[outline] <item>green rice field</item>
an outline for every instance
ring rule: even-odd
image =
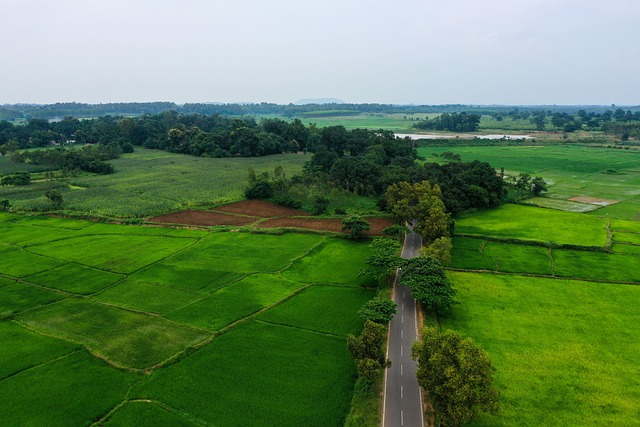
[[[520,172],[543,177],[549,185],[549,191],[544,196],[528,201],[539,206],[576,212],[588,212],[594,216],[605,216],[622,219],[640,219],[640,152],[610,148],[598,148],[574,145],[534,146],[476,146],[438,147],[436,140],[428,146],[419,148],[419,153],[429,161],[439,161],[431,154],[439,154],[445,151],[451,151],[460,155],[463,161],[479,160],[489,163],[498,170],[504,167],[506,175],[517,176]],[[568,200],[575,197],[592,197],[617,202],[604,207]]]
[[[272,235],[102,224],[85,221],[1,213],[0,220],[0,407],[9,425],[54,426],[145,426],[252,425],[313,426],[342,425],[348,412],[355,382],[355,367],[346,347],[346,334],[360,332],[363,323],[356,311],[375,294],[375,282],[358,277],[368,253],[368,244],[316,234]],[[322,262],[325,255],[333,266],[329,275]]]
[[[471,337],[488,351],[496,369],[495,382],[501,393],[501,412],[497,415],[481,415],[471,426],[565,426],[636,425],[640,411],[640,385],[634,379],[640,372],[635,354],[640,350],[640,329],[635,321],[640,294],[640,229],[637,222],[594,217],[590,215],[529,206],[506,205],[499,208],[467,215],[457,222],[451,266],[455,270],[448,273],[457,290],[459,303],[442,321],[443,325]],[[606,251],[607,221],[610,225],[613,244],[610,251]]]
[[[640,287],[620,284],[606,284],[571,280],[488,274],[450,272],[450,277],[457,288],[460,303],[444,321],[444,325],[471,337],[488,351],[496,368],[495,381],[501,392],[501,412],[496,416],[482,414],[472,426],[598,426],[605,425],[630,426],[637,424],[640,407],[640,385],[636,380],[640,374],[637,355],[640,350],[640,327],[637,321],[637,304],[640,299]]]

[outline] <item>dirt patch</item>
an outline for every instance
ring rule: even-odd
[[[184,224],[191,225],[212,226],[222,225],[241,226],[251,224],[259,219],[256,217],[231,215],[218,212],[198,210],[188,210],[159,216],[150,219],[150,221],[155,222],[174,224]]]
[[[265,228],[291,227],[324,231],[341,232],[342,222],[340,219],[323,219],[301,218],[273,218],[258,224],[258,227]],[[368,235],[381,235],[383,229],[392,225],[392,223],[389,219],[383,218],[366,218],[371,226],[370,230],[365,233]]]
[[[262,218],[269,218],[287,216],[309,216],[309,214],[305,212],[280,206],[272,203],[258,200],[246,200],[218,207],[213,211],[254,216]]]
[[[607,206],[618,203],[620,202],[617,200],[602,199],[593,197],[583,196],[576,196],[567,200],[578,202],[585,203],[593,205],[602,206]]]

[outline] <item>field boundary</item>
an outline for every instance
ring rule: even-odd
[[[477,239],[483,239],[486,241],[491,241],[501,243],[507,243],[518,244],[528,246],[547,247],[545,248],[563,249],[578,250],[592,252],[601,252],[606,253],[611,252],[604,246],[591,246],[567,244],[534,240],[528,240],[513,238],[508,238],[493,236],[481,235],[462,233],[456,233],[453,237],[459,237]]]

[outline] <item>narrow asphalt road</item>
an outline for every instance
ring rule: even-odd
[[[415,301],[411,296],[410,291],[407,287],[396,284],[394,291],[394,299],[398,306],[398,313],[390,323],[387,356],[392,362],[392,366],[385,371],[385,380],[383,418],[383,427],[389,427],[404,426],[411,427],[424,426],[421,393],[416,376],[416,362],[411,359],[411,346],[418,338],[417,314]],[[417,257],[421,246],[421,237],[415,233],[411,233],[406,236],[402,256],[407,259]]]

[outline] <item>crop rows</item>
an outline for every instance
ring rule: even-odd
[[[224,233],[137,226],[123,226],[41,217],[21,217],[1,213],[0,218],[0,367],[0,408],[18,425],[90,425],[95,422],[107,425],[196,425],[204,423],[235,425],[309,425],[339,425],[344,418],[352,395],[354,367],[345,345],[345,334],[358,333],[363,324],[356,311],[374,292],[360,286],[368,282],[357,275],[368,252],[367,245],[311,234],[262,235],[245,233]]]

